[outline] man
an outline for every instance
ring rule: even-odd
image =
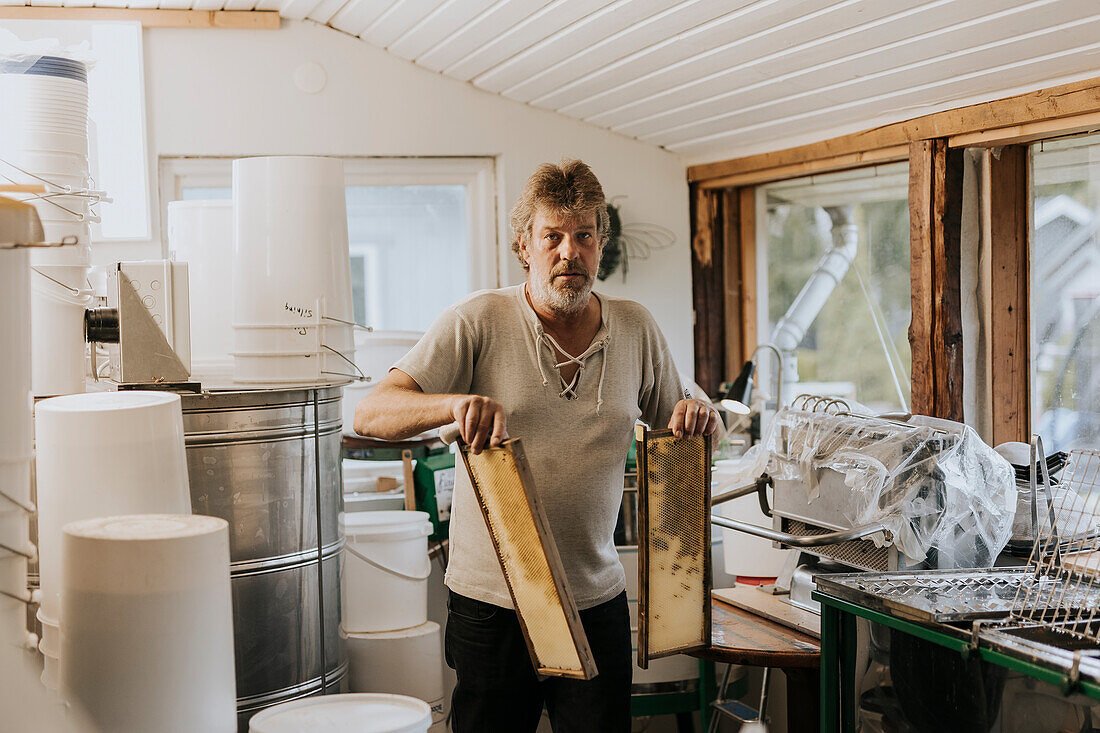
[[[528,273],[524,285],[477,293],[452,306],[356,409],[356,432],[393,441],[455,421],[474,454],[511,436],[522,438],[534,480],[565,568],[599,672],[589,681],[536,677],[494,550],[466,473],[457,471],[450,528],[451,551],[446,583],[450,590],[445,657],[457,674],[451,719],[455,732],[535,731],[544,703],[556,733],[574,731],[625,732],[630,730],[631,641],[624,574],[612,539],[622,495],[624,466],[636,421],[672,429],[679,435],[709,434],[717,427],[718,414],[704,401],[686,400],[667,344],[647,310],[632,301],[593,294],[592,288],[609,227],[603,189],[588,166],[576,160],[539,166],[512,211],[513,250]]]

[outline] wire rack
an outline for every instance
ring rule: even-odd
[[[1010,623],[1056,625],[1066,632],[1082,636],[1094,642],[1100,641],[1100,605],[1096,602],[1100,587],[1100,528],[1094,511],[1100,496],[1100,450],[1074,450],[1069,454],[1060,483],[1051,483],[1040,439],[1032,443],[1030,493],[1031,521],[1035,539],[1027,565],[1032,582],[1021,582],[1016,592],[1010,615]]]

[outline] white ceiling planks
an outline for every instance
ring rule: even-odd
[[[530,86],[538,80],[549,80],[556,85],[563,65],[568,66],[573,59],[606,40],[609,27],[620,28],[630,27],[665,8],[668,0],[615,0],[551,35],[478,76],[472,82],[480,88],[501,93],[510,98],[526,102],[538,95],[529,91]],[[567,72],[561,78],[568,79]]]
[[[556,0],[541,7],[490,38],[482,46],[471,49],[467,55],[456,60],[442,70],[444,74],[469,82],[486,73],[515,56],[544,42],[547,38],[568,28],[574,23],[582,20],[600,7],[607,5],[608,1],[576,0]]]
[[[279,11],[286,18],[324,23],[418,65],[516,101],[559,113],[682,154],[694,163],[774,149],[1066,81],[1100,76],[1100,4],[1095,0],[0,0],[0,4],[144,7]]]
[[[985,22],[986,16],[970,17],[945,28],[943,14],[920,9],[892,16],[885,22],[869,23],[738,64],[657,93],[612,110],[588,116],[588,120],[631,135],[648,136],[690,125],[699,125],[758,108],[795,94],[827,94],[839,84],[859,85],[886,74],[943,57],[942,48],[969,49],[976,31],[983,33],[983,38],[993,40],[1010,37],[1040,26],[1038,14],[1050,12],[1045,6],[1057,0],[1043,0],[1001,12],[998,23]],[[838,83],[837,76],[845,69],[849,70]],[[903,20],[905,28],[893,20]]]
[[[701,114],[696,119],[646,132],[638,125],[627,125],[625,131],[647,139],[660,139],[667,144],[682,144],[719,134],[734,134],[742,121],[758,119],[761,113],[778,123],[806,111],[806,99],[822,96],[830,103],[822,110],[843,105],[848,108],[865,103],[895,99],[933,89],[943,93],[953,85],[961,89],[973,88],[972,81],[1012,72],[1017,82],[1028,79],[1027,67],[1038,65],[1040,58],[1046,62],[1042,66],[1059,74],[1079,63],[1074,54],[1089,53],[1096,39],[1100,39],[1100,18],[1099,14],[1083,25],[1067,24],[988,41],[979,45],[879,70],[869,69],[866,75],[809,89],[738,108],[711,117]],[[867,89],[876,82],[888,92],[867,96]]]
[[[382,48],[386,48],[393,42],[402,36],[407,29],[411,31],[423,25],[423,21],[430,17],[440,6],[444,0],[400,0],[392,5],[369,26],[359,34],[362,39]]]

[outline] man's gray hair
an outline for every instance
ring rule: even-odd
[[[545,163],[539,166],[528,180],[511,213],[512,249],[526,271],[529,267],[522,255],[520,247],[521,240],[531,235],[534,217],[539,208],[573,217],[595,213],[597,220],[597,240],[601,248],[606,244],[609,235],[610,221],[603,189],[599,181],[589,166],[580,160],[565,159],[558,164]]]

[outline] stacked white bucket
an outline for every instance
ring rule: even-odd
[[[169,247],[175,260],[187,262],[190,290],[191,358],[192,376],[206,386],[225,386],[232,381],[233,363],[232,357],[234,333],[231,321],[225,316],[225,303],[233,291],[233,204],[231,200],[186,200],[169,202],[167,229]]]
[[[27,249],[0,247],[0,332],[5,343],[0,350],[0,486],[0,655],[10,655],[10,648],[26,641],[26,561],[35,551],[28,538],[32,455],[33,448],[31,406],[29,255]]]
[[[344,174],[342,161],[333,158],[288,156],[238,159],[233,163],[233,188],[235,235],[233,277],[234,382],[258,385],[284,385],[339,381],[343,375],[353,375],[354,340]]]
[[[45,657],[44,684],[57,690],[61,665],[62,553],[62,528],[70,522],[104,516],[147,513],[190,514],[191,509],[180,397],[164,392],[124,391],[68,395],[40,401],[35,408],[35,423],[41,599],[38,616],[44,630],[40,648]]]
[[[35,335],[32,356],[34,393],[40,395],[65,394],[84,391],[84,363],[83,314],[90,301],[87,277],[92,204],[99,200],[99,192],[91,190],[88,163],[88,90],[86,66],[80,61],[54,56],[0,59],[0,174],[6,182],[46,187],[46,194],[21,194],[38,210],[47,242],[72,242],[66,247],[36,248],[32,253],[32,321]]]
[[[230,589],[228,523],[220,518],[186,515],[138,515],[90,519],[71,523],[64,527],[61,686],[64,698],[84,709],[98,730],[231,733],[237,729],[232,610]]]
[[[341,525],[346,537],[341,582],[341,631],[346,641],[349,661],[349,690],[358,693],[388,693],[415,697],[428,703],[432,709],[433,730],[443,730],[444,718],[442,641],[439,624],[427,620],[427,585],[431,570],[427,541],[432,529],[428,513],[408,511],[371,511],[341,515]]]

